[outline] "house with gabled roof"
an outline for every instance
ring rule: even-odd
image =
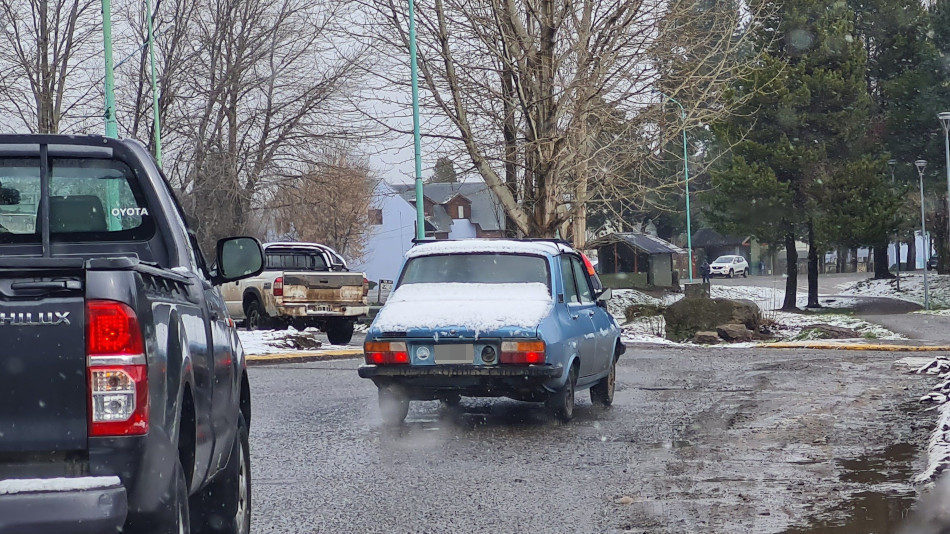
[[[426,225],[426,236],[435,239],[459,239],[479,237],[503,237],[505,233],[505,218],[504,211],[494,194],[484,182],[454,182],[424,184],[423,194],[424,210]],[[411,205],[415,207],[415,188],[413,184],[391,186]]]

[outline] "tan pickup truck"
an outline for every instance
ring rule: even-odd
[[[280,242],[264,244],[266,263],[265,270],[258,276],[221,286],[221,290],[232,318],[243,321],[248,330],[290,325],[296,328],[317,327],[325,332],[331,344],[346,344],[351,340],[355,321],[370,311],[366,301],[368,286],[363,273],[348,271],[345,261],[331,248],[315,243]]]

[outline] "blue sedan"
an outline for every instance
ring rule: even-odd
[[[410,400],[440,400],[451,405],[459,402],[461,396],[482,397],[504,396],[525,401],[545,402],[555,417],[564,422],[573,418],[575,391],[589,388],[592,402],[609,406],[613,400],[617,360],[624,351],[617,323],[605,308],[612,292],[602,289],[585,258],[564,242],[551,240],[465,240],[422,243],[409,251],[395,289],[367,332],[364,348],[366,363],[359,368],[359,376],[373,380],[378,388],[381,413],[386,424],[399,424],[406,418]]]

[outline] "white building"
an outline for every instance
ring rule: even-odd
[[[351,269],[365,272],[367,279],[377,283],[381,280],[395,280],[403,263],[405,254],[411,247],[415,232],[416,213],[414,208],[387,183],[382,180],[374,191],[374,199],[371,209],[368,236],[362,262],[351,266]]]

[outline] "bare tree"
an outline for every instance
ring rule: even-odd
[[[498,197],[510,222],[524,235],[551,236],[570,222],[582,247],[586,203],[595,196],[618,200],[638,194],[638,188],[623,186],[631,168],[648,169],[648,160],[657,158],[666,140],[682,131],[657,127],[664,115],[656,88],[684,103],[688,117],[684,127],[700,125],[730,112],[717,102],[722,90],[755,62],[755,54],[749,54],[742,21],[758,16],[735,3],[700,0],[585,0],[561,2],[546,0],[424,0],[417,3],[419,62],[424,81],[426,109],[448,119],[449,127],[427,131],[461,148],[477,172]],[[408,44],[404,2],[385,0],[364,4],[372,17],[366,31],[379,53],[401,62]],[[405,83],[403,78],[384,77],[386,84]],[[632,138],[642,141],[642,146],[627,145]]]
[[[280,238],[323,243],[332,247],[347,258],[358,261],[363,257],[373,195],[377,180],[373,178],[368,163],[343,150],[326,150],[318,163],[314,162],[306,173],[283,183],[275,191],[274,197],[270,204],[270,216],[276,220],[274,225]]]
[[[267,188],[280,185],[281,179],[298,175],[306,169],[309,160],[327,141],[354,135],[356,118],[348,119],[346,110],[352,109],[346,98],[352,90],[362,50],[355,46],[338,46],[335,33],[340,11],[347,8],[346,2],[319,2],[312,0],[199,0],[195,9],[191,33],[186,41],[192,50],[184,57],[188,64],[175,91],[175,101],[165,126],[184,143],[167,169],[192,202],[187,208],[198,216],[198,233],[204,245],[227,233],[258,231],[253,211],[263,207],[261,193]]]
[[[41,133],[59,133],[63,126],[63,119],[72,112],[86,113],[94,97],[98,96],[89,82],[88,62],[101,56],[101,42],[98,0],[0,0],[0,114],[4,115],[9,127]],[[80,122],[88,116],[81,116],[76,119]],[[95,46],[97,36],[99,46]]]

